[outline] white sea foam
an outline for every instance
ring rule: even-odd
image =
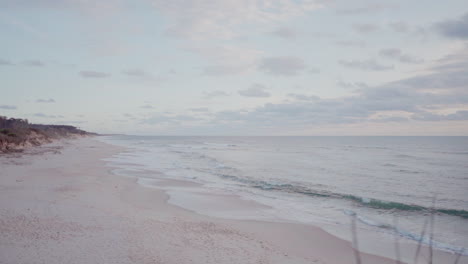
[[[196,181],[204,186],[199,192],[219,191],[240,196],[248,200],[254,200],[274,209],[261,213],[262,217],[268,216],[275,220],[320,224],[349,225],[349,213],[356,213],[362,228],[379,232],[396,232],[404,237],[418,242],[421,225],[427,217],[425,210],[400,210],[405,205],[427,208],[432,207],[432,197],[437,194],[437,207],[461,210],[468,210],[468,184],[467,173],[468,155],[463,155],[468,147],[468,138],[390,137],[277,137],[256,138],[252,137],[141,137],[122,136],[102,138],[109,142],[133,148],[132,152],[119,154],[109,161],[122,169],[117,173],[138,176],[141,184],[154,185],[153,179],[163,178]],[[442,249],[454,252],[463,247],[468,247],[468,219],[437,213],[433,245]],[[398,227],[393,227],[389,222],[395,215],[400,219]],[[393,210],[385,210],[386,201],[396,203]],[[225,217],[233,217],[232,213]]]

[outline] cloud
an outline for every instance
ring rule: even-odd
[[[366,83],[362,82],[349,82],[341,81],[341,80],[337,82],[337,85],[344,88],[359,89],[367,88],[369,87]]]
[[[124,113],[123,116],[131,119],[135,119],[135,117],[133,115],[128,113]]]
[[[259,70],[269,74],[281,76],[291,76],[296,75],[302,72],[306,67],[304,60],[297,57],[283,56],[281,57],[268,57],[262,59],[259,66]]]
[[[435,24],[435,27],[438,32],[443,35],[449,38],[468,39],[468,12],[461,17],[457,19],[453,19],[439,22]]]
[[[13,105],[0,105],[0,109],[7,110],[13,110],[17,109],[17,107]]]
[[[212,66],[208,66],[203,69],[203,73],[204,75],[213,76],[219,76],[226,75],[239,74],[245,72],[248,68],[248,66],[244,65],[210,65]]]
[[[441,121],[463,121],[468,120],[468,67],[461,66],[468,55],[468,49],[439,60],[437,65],[428,69],[429,73],[387,83],[383,85],[375,86],[362,85],[358,83],[353,94],[337,98],[320,98],[314,95],[294,94],[287,95],[291,99],[280,103],[268,103],[262,106],[247,110],[225,111],[216,113],[214,122],[225,124],[232,122],[250,127],[305,127],[309,125],[317,125],[371,123],[426,121],[436,122]]]
[[[370,33],[375,32],[379,30],[379,26],[378,26],[374,24],[354,24],[353,27],[354,30],[360,33]]]
[[[3,12],[0,16],[0,21],[10,26],[14,27],[20,31],[22,31],[34,36],[36,38],[43,40],[46,38],[47,34],[38,30],[37,30],[32,26],[19,19],[14,16],[8,15]],[[2,6],[2,1],[0,1],[0,10]]]
[[[452,54],[450,54],[436,61],[438,63],[431,68],[432,71],[441,72],[462,72],[466,69],[468,69],[468,46],[466,46],[464,50],[460,52]]]
[[[343,66],[350,68],[351,68],[370,71],[381,71],[390,70],[394,68],[392,64],[392,66],[386,65],[381,64],[374,60],[370,59],[371,60],[361,60],[363,61],[357,60],[353,60],[349,61],[345,60],[340,60],[339,63]]]
[[[380,50],[380,55],[387,57],[393,58],[401,56],[401,52],[402,53],[400,49],[392,48],[388,49],[384,49]]]
[[[405,54],[403,54],[399,57],[399,61],[404,63],[419,64],[424,62],[424,59],[413,57],[409,55]]]
[[[232,39],[241,35],[242,28],[248,25],[258,25],[281,22],[296,17],[302,16],[322,6],[319,1],[313,0],[299,0],[295,1],[273,0],[256,1],[234,0],[223,0],[225,1],[211,0],[198,1],[192,0],[174,0],[170,1],[162,0],[151,0],[151,2],[158,12],[169,19],[169,25],[167,29],[167,34],[174,36],[192,39]]]
[[[46,118],[56,119],[57,118],[64,118],[64,116],[60,115],[49,115],[42,113],[35,113],[34,115],[35,117]]]
[[[286,27],[281,27],[269,33],[272,35],[280,38],[287,39],[293,39],[297,37],[297,32],[294,30],[290,28]]]
[[[42,61],[38,60],[26,60],[28,61],[24,61],[22,64],[26,66],[37,67],[44,67],[45,65]]]
[[[154,107],[153,106],[149,104],[144,104],[146,105],[143,105],[139,108],[146,109],[154,109]]]
[[[203,74],[210,76],[242,74],[255,70],[259,57],[263,55],[263,51],[244,46],[225,44],[215,44],[214,40],[231,40],[245,37],[246,27],[253,29],[272,26],[296,17],[302,16],[322,6],[318,0],[299,0],[295,1],[273,0],[258,1],[232,0],[226,0],[222,1],[212,0],[197,1],[193,0],[176,0],[172,1],[158,0],[149,0],[159,13],[167,18],[168,24],[166,32],[169,35],[183,38],[192,41],[186,44],[186,49],[201,55],[209,59],[209,64],[203,68]],[[292,36],[292,31],[280,30],[279,34]]]
[[[436,114],[428,112],[423,112],[417,113],[411,116],[411,118],[415,120],[426,121],[461,121],[468,120],[468,110],[460,110],[450,114]]]
[[[290,126],[297,125],[301,126],[315,124],[350,124],[364,122],[402,121],[407,120],[408,113],[411,120],[421,120],[421,109],[426,103],[435,104],[442,102],[447,102],[447,98],[434,95],[429,96],[421,92],[406,92],[403,90],[397,90],[381,88],[370,88],[363,90],[356,95],[343,98],[327,99],[321,99],[315,96],[295,95],[294,97],[295,101],[275,104],[270,103],[246,112],[232,113],[226,116],[226,113],[218,114],[216,119],[227,121],[231,120],[242,121],[247,124],[256,125],[265,125]],[[454,113],[443,118],[446,120],[460,120],[466,117],[466,113]],[[380,113],[388,113],[386,119],[375,120],[374,115]],[[392,112],[402,113],[404,115],[392,115]],[[418,96],[427,97],[418,101]],[[466,105],[468,100],[465,100]]]
[[[208,58],[217,57],[215,61],[211,61],[204,71],[205,75],[212,75],[241,74],[254,69],[259,55],[253,56],[249,54],[252,49],[235,45],[223,45],[212,40],[228,40],[244,38],[247,26],[253,30],[258,29],[259,33],[264,32],[263,28],[269,28],[292,19],[306,15],[323,6],[322,0],[264,0],[260,1],[232,0],[219,1],[215,0],[174,0],[170,1],[162,0],[146,0],[144,4],[154,8],[158,17],[164,19],[165,32],[169,35],[190,41],[182,44],[186,48],[192,48],[198,53]],[[99,30],[98,38],[100,49],[107,53],[127,49],[121,41],[115,37],[114,33],[125,29],[125,24],[130,21],[125,21],[124,28],[115,26],[124,17],[124,12],[128,11],[125,1],[117,0],[89,1],[69,0],[2,0],[0,6],[11,8],[45,8],[60,9],[94,15],[97,22],[88,23]],[[227,59],[220,59],[225,53],[219,50],[218,46],[228,46],[232,55]],[[253,51],[261,53],[258,49]],[[249,34],[253,33],[249,29]]]
[[[203,107],[199,107],[201,108],[191,108],[190,111],[195,112],[208,112],[210,111],[209,108]]]
[[[126,70],[122,71],[122,73],[129,76],[138,77],[146,77],[150,75],[146,72],[140,69],[128,69],[130,70]]]
[[[250,97],[265,98],[270,97],[270,93],[269,93],[265,91],[266,87],[264,85],[257,83],[255,83],[250,87],[244,90],[239,90],[238,93],[242,96],[246,97]]]
[[[129,122],[131,120],[121,119],[113,119],[114,122],[125,123]]]
[[[373,123],[401,123],[410,121],[411,119],[407,117],[399,116],[392,116],[382,115],[378,114],[375,118],[370,118],[369,121]]]
[[[424,60],[422,59],[416,58],[411,56],[407,54],[403,54],[403,53],[400,49],[394,48],[387,48],[389,49],[384,49],[380,50],[379,54],[384,57],[394,59],[399,61],[403,63],[409,63],[418,64],[424,62]]]
[[[296,100],[301,101],[319,101],[320,99],[320,97],[313,95],[307,95],[301,94],[291,93],[287,96],[290,97]]]
[[[407,23],[402,21],[397,21],[399,22],[390,23],[389,25],[395,32],[404,33],[408,32],[410,28],[408,24]]]
[[[154,114],[148,118],[144,118],[140,120],[141,125],[142,124],[155,125],[178,125],[189,122],[188,123],[201,120],[202,119],[193,116],[187,115],[183,115],[161,114]]]
[[[36,102],[39,103],[55,103],[56,101],[54,99],[50,98],[48,99],[37,99]]]
[[[201,55],[209,59],[208,65],[203,68],[203,74],[210,76],[219,76],[237,74],[243,74],[255,70],[259,58],[263,55],[263,51],[245,46],[215,43],[227,43],[224,41],[248,37],[245,29],[250,27],[249,34],[256,33],[255,28],[262,32],[261,28],[279,24],[288,20],[309,14],[311,11],[322,7],[321,0],[267,0],[257,1],[235,0],[205,0],[201,1],[193,0],[149,0],[158,13],[165,17],[167,23],[166,34],[191,41],[186,44],[185,49]],[[284,36],[293,34],[291,30],[279,30],[279,34]]]
[[[0,66],[12,66],[15,65],[11,62],[7,60],[1,59],[0,60]]]
[[[210,99],[217,97],[221,97],[228,96],[229,94],[223,91],[217,90],[209,92],[204,92],[204,97]]]
[[[317,74],[321,72],[319,68],[311,67],[307,70],[308,73],[313,74]]]
[[[336,45],[348,47],[357,47],[361,48],[366,46],[366,43],[363,41],[354,41],[351,40],[347,41],[338,41],[336,43],[335,41]]]
[[[337,9],[336,13],[346,15],[358,15],[370,13],[374,13],[383,11],[396,9],[397,7],[396,5],[384,4],[377,3],[373,3],[365,6],[359,7],[341,9]]]
[[[0,17],[1,20],[14,27],[20,32],[28,34],[50,46],[54,46],[58,45],[58,39],[53,35],[58,33],[42,27],[38,24],[31,24],[29,19],[24,19],[20,16],[15,16],[15,14],[24,12],[34,14],[47,12],[51,11],[55,14],[65,14],[77,17],[80,23],[83,19],[83,23],[76,24],[85,28],[82,31],[87,33],[82,36],[93,43],[86,48],[96,55],[114,55],[129,51],[125,42],[118,38],[116,32],[126,30],[135,26],[135,22],[128,18],[128,9],[125,5],[126,0],[102,0],[98,1],[80,0],[0,0],[0,10],[5,11]],[[71,48],[75,45],[69,41],[67,48]],[[121,24],[124,20],[126,23]],[[117,24],[122,26],[116,27]],[[10,13],[14,15],[9,16]]]
[[[73,0],[19,0],[21,1],[15,0],[2,0],[0,3],[0,7],[9,8],[51,8],[55,9],[64,8],[76,8],[89,9],[93,7],[96,9],[104,8],[109,9],[116,6],[119,1],[113,0],[100,1],[100,3],[92,3],[87,1]]]
[[[204,67],[203,72],[204,75],[209,75],[214,76],[218,75],[239,74],[248,72],[249,70],[253,70],[259,57],[261,56],[263,52],[257,49],[252,48],[239,45],[231,45],[227,44],[221,45],[214,45],[210,43],[198,44],[185,48],[185,50],[195,53],[204,57],[209,60],[209,66]]]
[[[108,73],[92,71],[80,71],[79,74],[84,78],[106,78],[112,76]]]

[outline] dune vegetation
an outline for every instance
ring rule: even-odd
[[[67,125],[53,125],[33,124],[29,123],[27,119],[8,118],[4,116],[0,116],[0,152],[10,152],[21,151],[30,146],[37,146],[46,143],[50,143],[55,139],[71,137],[92,135],[94,134],[82,130],[76,127]]]

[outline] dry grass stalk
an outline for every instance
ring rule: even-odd
[[[422,242],[426,232],[427,225],[429,221],[428,218],[426,218],[424,223],[423,226],[418,243],[417,249],[416,250],[414,259],[414,263],[417,264],[418,259],[422,245]]]
[[[352,217],[351,225],[352,237],[352,242],[353,250],[355,258],[355,263],[357,264],[361,264],[361,258],[359,250],[357,235],[356,224],[357,216],[355,212],[351,217]]]
[[[396,264],[401,264],[401,258],[399,242],[399,235],[397,231],[398,221],[398,219],[396,215],[394,217],[394,221],[395,239],[395,248]]]
[[[459,252],[457,252],[456,256],[457,254],[454,264],[458,264],[459,261],[465,250],[466,249],[464,249],[460,250]]]
[[[432,264],[433,262],[433,236],[434,230],[435,212],[435,207],[436,197],[435,194],[432,200],[432,205],[430,215],[430,225],[429,244],[429,264]]]

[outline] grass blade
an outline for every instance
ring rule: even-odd
[[[401,256],[400,251],[399,240],[398,227],[397,229],[398,223],[398,219],[396,215],[394,217],[394,222],[395,240],[395,248],[396,264],[401,264]]]
[[[420,251],[422,246],[422,242],[425,235],[427,226],[429,221],[428,218],[426,218],[424,223],[423,226],[418,243],[418,244],[415,255],[414,260],[414,264],[417,264],[418,259]]]
[[[361,258],[359,250],[357,235],[356,224],[357,216],[355,212],[352,216],[351,226],[352,236],[352,242],[353,250],[355,258],[355,263],[357,264],[361,264]]]
[[[457,256],[455,260],[454,264],[458,264],[459,261],[465,250],[466,249],[464,249],[460,250],[457,254]]]

